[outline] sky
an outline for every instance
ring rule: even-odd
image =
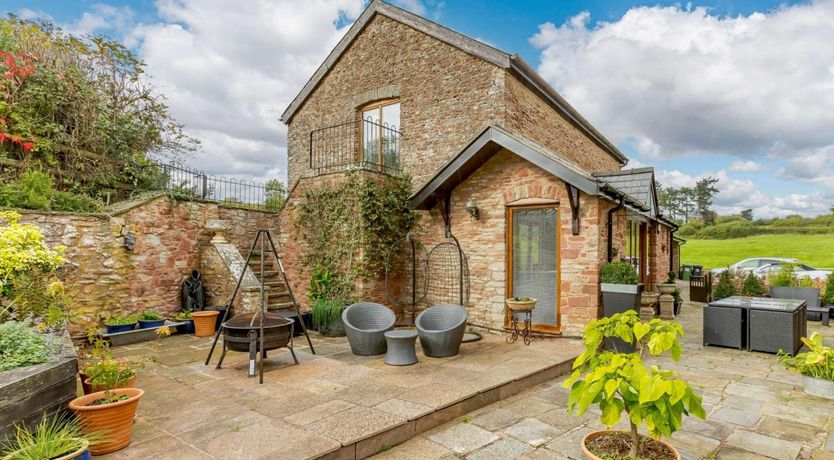
[[[834,0],[797,2],[719,0],[687,3],[659,2],[516,0],[391,0],[395,4],[510,53],[518,53],[631,160],[628,167],[654,166],[660,184],[678,187],[693,185],[700,177],[719,178],[715,209],[723,215],[752,207],[757,218],[798,214],[812,216],[830,211],[834,199]],[[0,10],[26,18],[45,18],[75,34],[103,34],[126,43],[147,65],[146,72],[166,97],[174,117],[202,142],[201,150],[187,163],[210,173],[262,181],[272,178],[286,179],[286,127],[280,121],[281,113],[367,5],[365,0],[83,0],[0,0]]]

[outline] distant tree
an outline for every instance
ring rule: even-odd
[[[746,209],[740,212],[741,217],[749,221],[753,221],[753,210],[751,209]]]
[[[718,181],[718,179],[713,177],[706,177],[696,182],[696,184],[693,190],[693,199],[694,197],[696,211],[699,218],[706,223],[708,223],[708,213],[711,207],[713,199],[719,191],[715,185]]]
[[[688,222],[697,209],[696,203],[694,199],[695,193],[695,189],[688,187],[679,188],[678,198],[678,202],[685,222]]]
[[[284,183],[276,179],[273,179],[266,182],[265,187],[265,209],[275,211],[280,209],[283,205],[286,199],[287,192]]]

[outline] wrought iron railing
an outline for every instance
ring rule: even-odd
[[[319,174],[341,171],[355,167],[396,176],[400,171],[400,143],[402,135],[395,125],[381,124],[369,119],[348,122],[313,130],[310,134],[310,167]]]

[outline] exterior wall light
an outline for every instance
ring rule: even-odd
[[[474,201],[470,198],[467,203],[466,202],[465,208],[467,212],[470,216],[472,218],[475,220],[479,220],[479,210]]]

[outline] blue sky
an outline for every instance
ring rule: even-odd
[[[654,165],[660,182],[683,187],[708,174],[719,178],[718,212],[737,212],[749,206],[759,218],[796,213],[811,215],[826,212],[834,202],[834,110],[834,46],[823,46],[834,42],[834,0],[813,2],[741,1],[724,0],[700,2],[545,1],[397,0],[396,4],[504,50],[518,53],[632,159],[632,166]],[[246,176],[259,180],[286,175],[286,130],[277,120],[286,105],[363,8],[363,0],[323,0],[289,1],[239,0],[231,11],[223,0],[0,1],[3,10],[27,17],[45,17],[75,33],[103,33],[124,41],[148,63],[148,72],[167,95],[173,114],[203,141],[204,153],[192,163],[215,173]]]

